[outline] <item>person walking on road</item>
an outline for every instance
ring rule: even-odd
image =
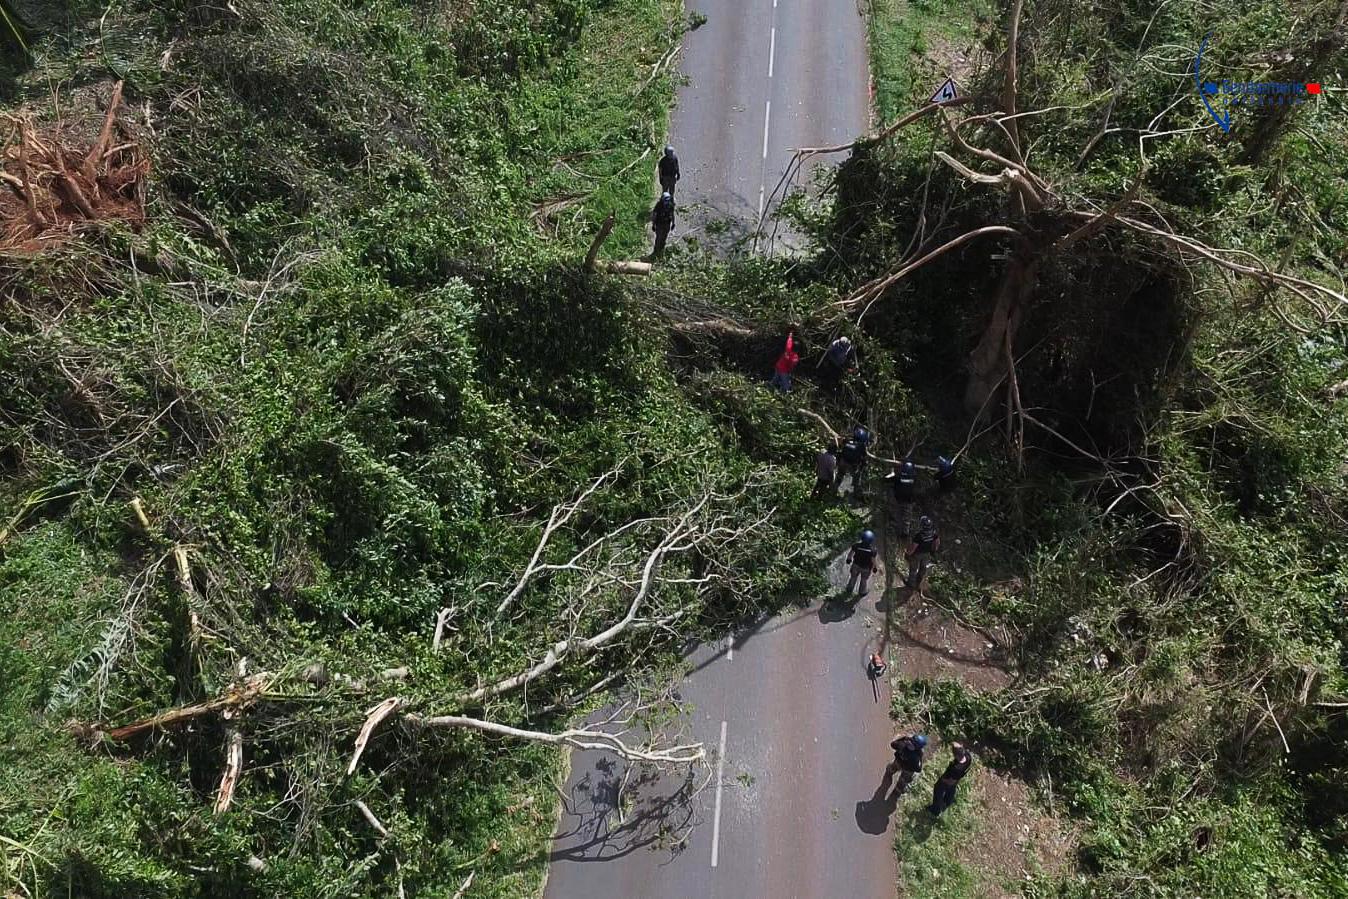
[[[858,542],[851,547],[845,561],[850,565],[851,576],[845,592],[850,596],[859,583],[858,598],[865,597],[868,591],[868,583],[871,575],[878,571],[874,532],[868,529],[862,532]]]
[[[655,243],[652,258],[657,259],[662,257],[668,235],[675,228],[675,206],[672,194],[665,191],[652,209],[651,220],[655,236]]]
[[[658,164],[658,172],[660,185],[663,192],[674,195],[676,185],[681,177],[679,162],[673,146],[665,146],[663,155]]]
[[[868,459],[867,448],[871,439],[869,432],[865,428],[857,427],[851,436],[842,445],[839,453],[840,457],[835,486],[840,486],[843,476],[850,474],[852,478],[853,495],[859,498],[864,494],[864,475]]]
[[[838,465],[837,450],[836,446],[828,446],[817,455],[815,461],[815,467],[817,479],[811,495],[814,498],[819,498],[831,493],[835,490],[835,481]]]
[[[905,582],[906,586],[920,590],[933,556],[940,550],[940,536],[935,523],[929,516],[922,515],[918,523],[918,531],[906,553],[908,560],[908,572]]]
[[[899,736],[890,743],[895,755],[894,759],[886,768],[886,777],[892,777],[895,771],[902,771],[901,776],[895,788],[895,793],[900,793],[907,787],[915,775],[922,770],[923,752],[927,744],[927,736],[920,734],[908,736]]]
[[[958,783],[967,772],[972,764],[972,756],[961,742],[954,742],[950,745],[952,749],[952,760],[934,786],[933,801],[929,809],[936,818],[955,801]]]
[[[784,350],[775,363],[774,370],[771,380],[772,385],[784,392],[789,392],[792,384],[791,377],[794,369],[799,361],[800,357],[794,346],[794,329],[788,333]]]

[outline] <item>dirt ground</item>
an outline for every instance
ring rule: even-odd
[[[899,609],[894,621],[894,643],[899,673],[903,677],[936,681],[952,679],[977,692],[995,691],[1009,684],[1011,676],[1004,666],[996,645],[981,634],[963,626],[934,604],[914,594]]]
[[[999,898],[1019,895],[1002,886],[1017,883],[1036,872],[1059,876],[1071,867],[1074,840],[1071,833],[1058,819],[1039,808],[1025,783],[984,767],[978,767],[968,799],[981,804],[977,839],[964,840],[957,856],[962,863],[983,873],[986,896]]]
[[[960,800],[977,805],[977,837],[962,841],[955,857],[981,878],[980,895],[999,898],[1020,895],[1015,885],[1036,874],[1059,875],[1071,868],[1075,840],[1070,828],[1038,803],[1026,782],[979,764],[977,745],[973,747],[976,762],[967,779],[970,786]],[[915,594],[901,600],[892,619],[894,672],[897,677],[927,680],[956,680],[968,689],[981,693],[994,692],[1009,684],[1013,675],[1006,667],[1000,647],[980,633],[961,624],[934,603]],[[948,751],[939,739],[933,739],[927,757],[944,767]]]

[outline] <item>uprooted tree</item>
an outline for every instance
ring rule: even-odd
[[[932,164],[944,165],[973,187],[1004,190],[1004,200],[996,205],[999,221],[976,217],[973,226],[951,238],[940,232],[951,210],[929,210],[925,188],[916,232],[889,271],[858,286],[837,301],[836,311],[861,319],[919,269],[961,248],[968,263],[972,246],[988,246],[988,267],[1001,266],[1000,281],[988,297],[984,326],[968,356],[963,405],[978,420],[989,414],[1000,394],[1006,438],[1017,458],[1023,456],[1025,423],[1046,427],[1042,421],[1025,411],[1016,364],[1026,350],[1017,340],[1021,324],[1041,293],[1058,285],[1042,283],[1046,270],[1109,269],[1118,259],[1121,240],[1130,239],[1137,248],[1133,258],[1145,256],[1162,278],[1191,277],[1196,265],[1209,264],[1222,275],[1248,280],[1267,298],[1278,291],[1292,296],[1294,303],[1266,305],[1292,333],[1304,335],[1342,318],[1348,299],[1341,290],[1285,272],[1247,250],[1215,246],[1178,228],[1140,189],[1149,172],[1148,141],[1214,127],[1209,123],[1174,131],[1154,123],[1137,134],[1139,161],[1122,195],[1108,200],[1082,196],[1044,176],[1029,162],[1032,122],[1053,110],[1021,108],[1018,58],[1023,0],[1010,3],[1000,89],[945,104],[929,104],[901,117],[875,135],[837,146],[801,148],[776,190],[781,191],[810,158],[823,154],[866,152],[913,123],[934,117],[942,123],[949,145],[933,152]],[[1330,29],[1315,46],[1319,48],[1342,37],[1339,30]],[[1083,147],[1079,160],[1090,154],[1103,130]],[[1064,441],[1094,459],[1099,454]],[[963,114],[970,105],[985,111]]]
[[[36,125],[29,113],[7,115],[11,130],[0,171],[0,251],[30,253],[84,225],[117,220],[138,228],[145,220],[145,181],[150,162],[139,142],[119,116],[124,85],[119,81],[113,87],[98,137],[85,146],[58,126],[45,131]]]

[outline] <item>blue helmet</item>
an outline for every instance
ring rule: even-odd
[[[900,474],[905,477],[911,478],[916,476],[916,469],[914,463],[909,459],[905,459],[900,466]]]
[[[869,546],[875,542],[875,531],[867,530],[861,532],[861,546]]]
[[[870,433],[863,427],[858,426],[853,433],[853,437],[858,443],[865,444],[870,441]]]
[[[667,145],[664,149],[664,155],[667,157],[672,157],[675,155],[675,151],[673,147]]]
[[[954,471],[954,462],[943,456],[938,456],[936,460],[936,466],[940,475],[948,475]]]
[[[928,741],[926,735],[918,734],[913,737],[914,743],[920,748],[925,748]]]

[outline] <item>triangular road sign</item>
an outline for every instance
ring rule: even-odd
[[[953,78],[947,78],[945,82],[936,90],[929,100],[930,103],[948,103],[958,98],[958,90]]]

